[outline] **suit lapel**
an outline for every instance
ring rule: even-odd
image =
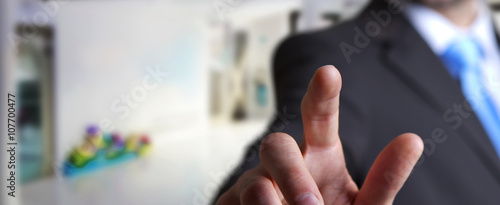
[[[439,58],[432,51],[418,33],[402,15],[393,15],[392,21],[388,27],[384,29],[378,39],[386,51],[382,51],[385,55],[382,60],[387,64],[389,69],[397,75],[433,109],[442,116],[448,109],[453,108],[453,104],[462,104],[466,102],[461,90],[459,82],[451,78],[451,77]],[[463,120],[463,123],[456,131],[464,141],[473,151],[489,170],[500,184],[500,161],[497,154],[480,122],[473,112],[470,117]]]

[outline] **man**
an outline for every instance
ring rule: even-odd
[[[373,0],[357,19],[320,32],[292,37],[283,43],[278,50],[274,62],[278,109],[298,116],[293,119],[277,119],[270,129],[273,133],[251,146],[241,165],[221,191],[217,204],[403,204],[500,204],[500,120],[500,91],[494,87],[498,85],[500,62],[499,46],[490,14],[482,1],[470,0],[421,0],[415,3],[407,2]],[[260,158],[254,155],[260,151]]]

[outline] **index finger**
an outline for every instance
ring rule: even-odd
[[[304,97],[301,106],[304,130],[304,141],[308,146],[325,147],[330,147],[339,143],[338,130],[339,102],[339,97],[342,83],[339,71],[334,66],[328,65],[318,69],[309,84],[307,92]]]

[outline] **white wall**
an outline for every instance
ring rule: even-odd
[[[56,90],[55,94],[56,108],[56,160],[61,161],[70,148],[82,140],[85,126],[92,123],[109,124],[108,128],[124,133],[149,131],[155,136],[168,136],[177,130],[189,130],[189,126],[196,127],[198,132],[202,132],[208,121],[208,85],[206,41],[207,24],[197,6],[177,3],[169,3],[154,1],[82,1],[69,3],[62,7],[56,21]],[[150,71],[157,69],[167,76],[156,76]],[[132,103],[128,104],[122,97],[127,95]],[[149,87],[144,85],[144,81],[158,86]]]

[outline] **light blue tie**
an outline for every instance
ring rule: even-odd
[[[492,99],[485,86],[483,80],[480,70],[480,61],[484,56],[483,52],[478,42],[473,39],[468,38],[464,38],[458,40],[451,44],[441,57],[451,75],[456,79],[460,80],[462,91],[464,95],[473,109],[483,126],[500,158],[500,118]]]

